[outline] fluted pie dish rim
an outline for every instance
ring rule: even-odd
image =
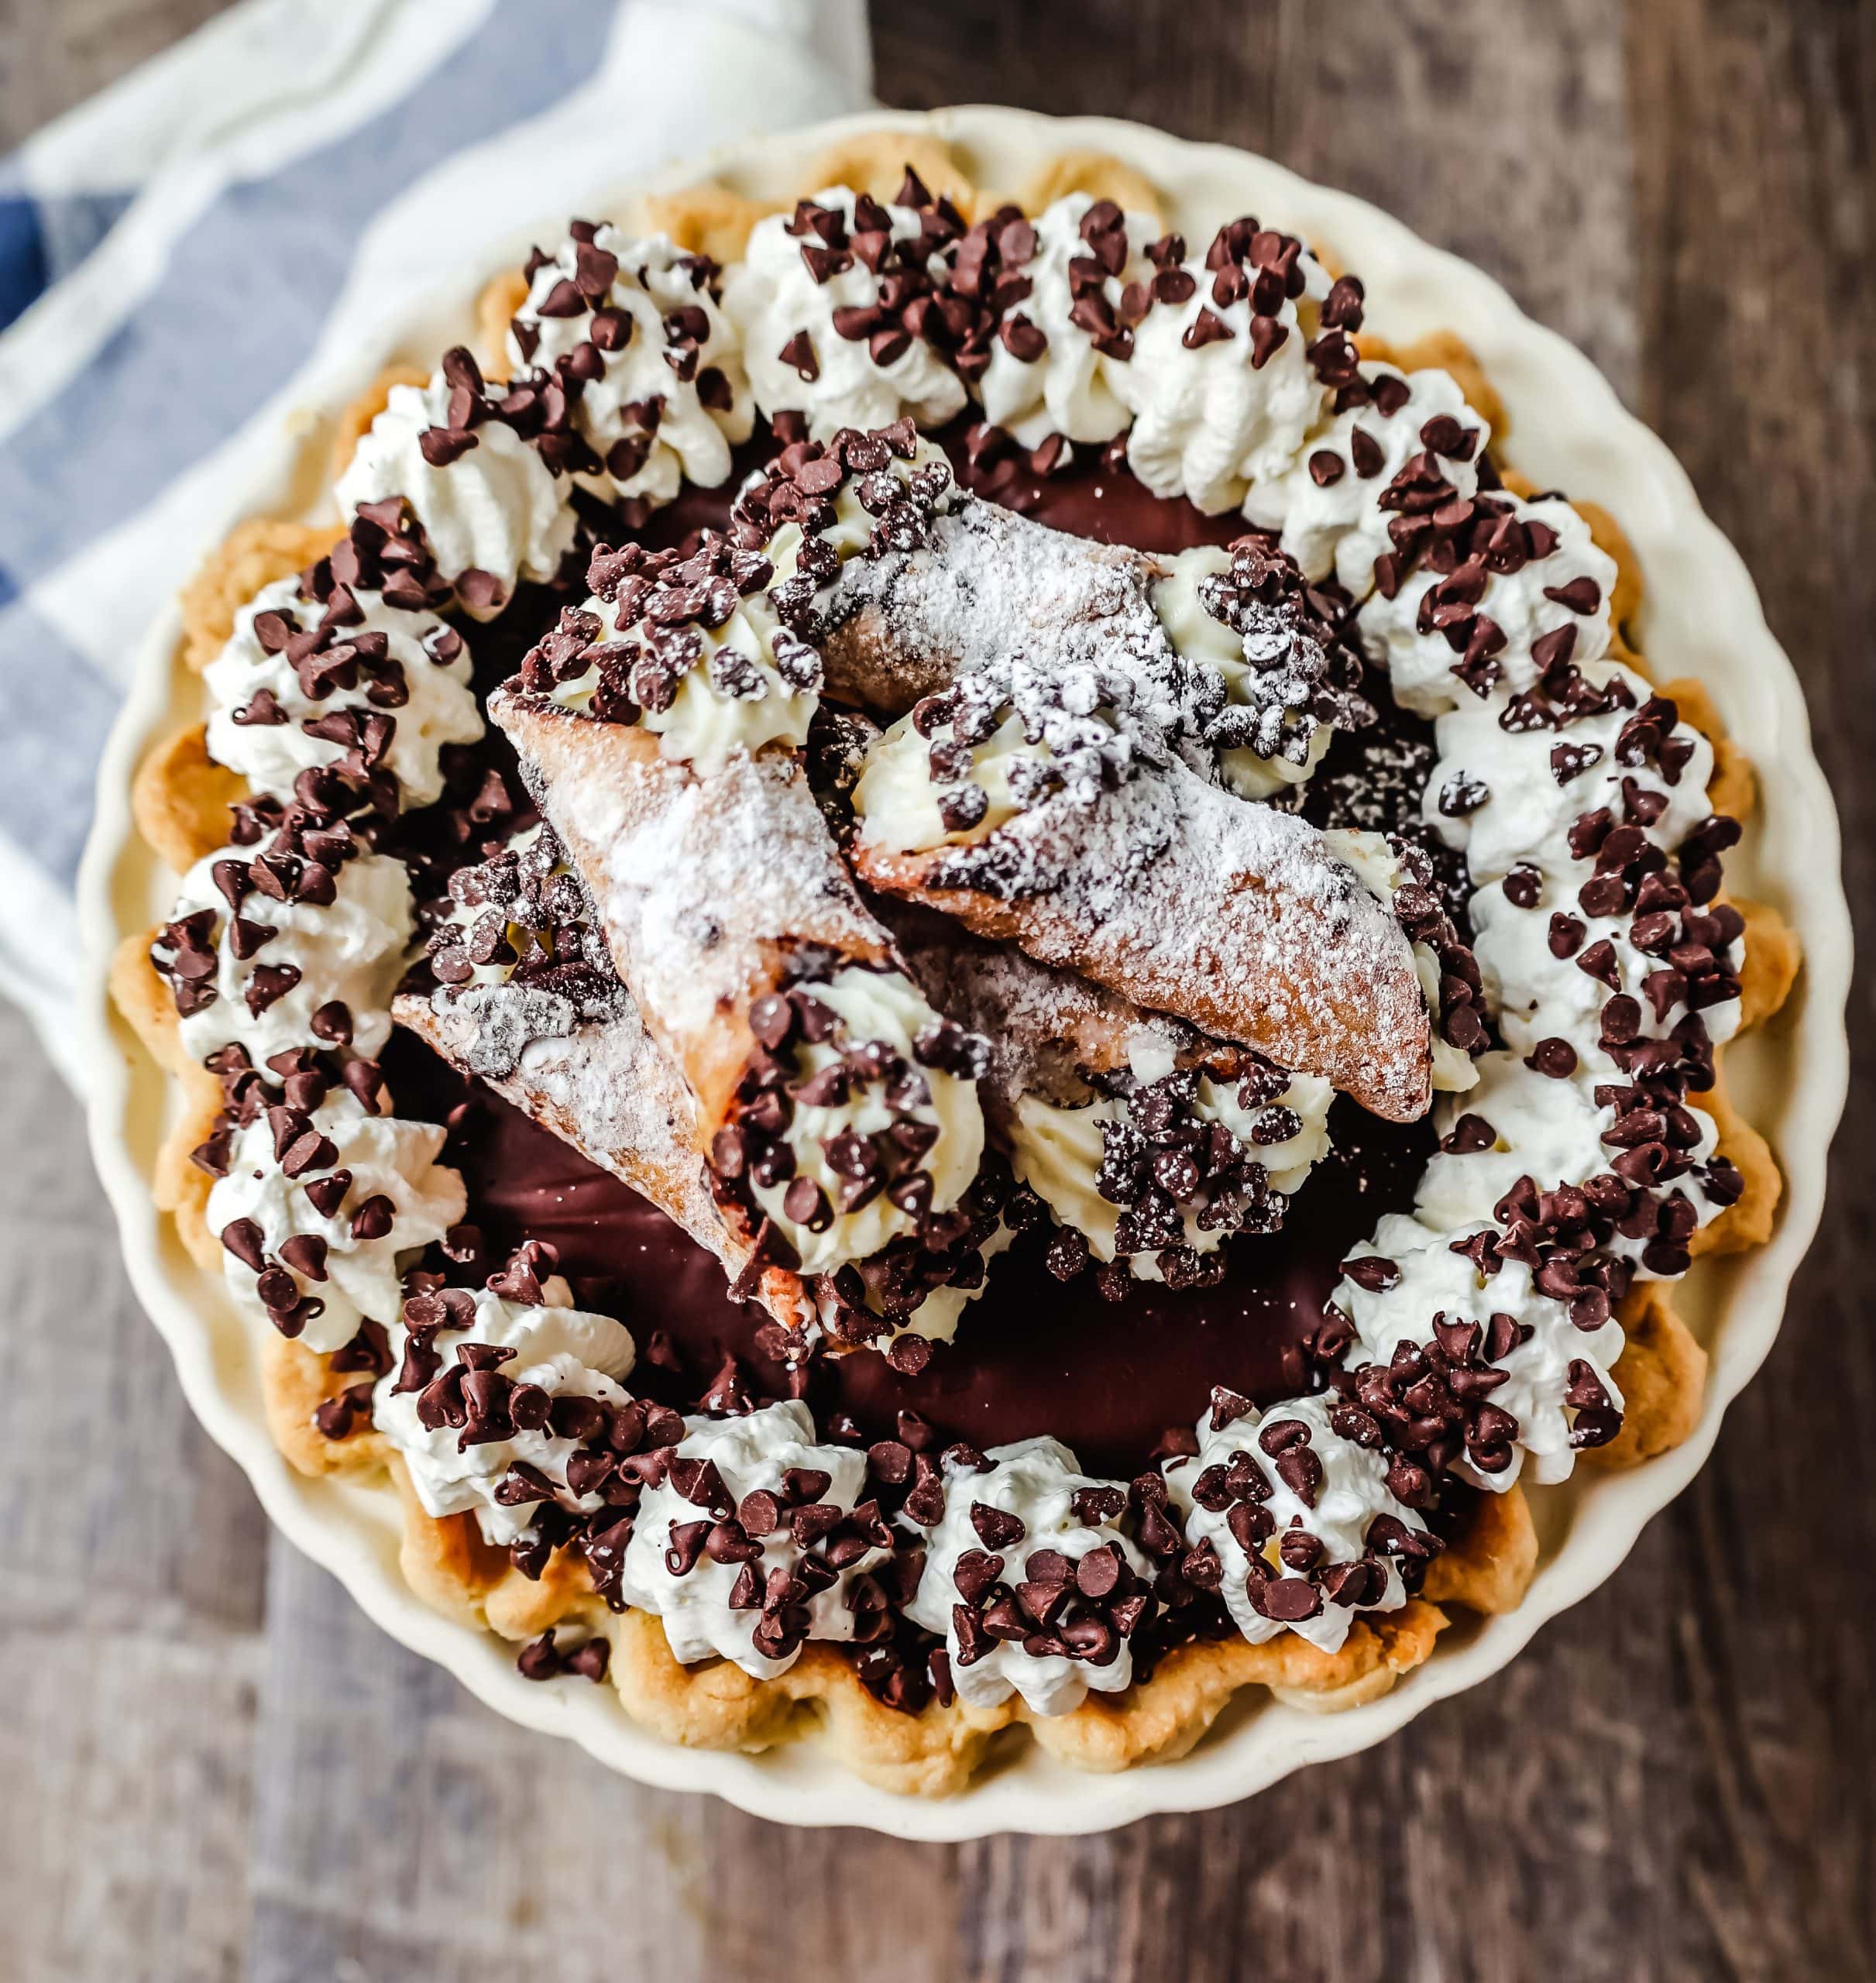
[[[1634,544],[1648,582],[1648,653],[1658,677],[1701,675],[1757,765],[1764,796],[1740,867],[1754,893],[1769,896],[1799,931],[1806,958],[1802,995],[1774,1026],[1733,1049],[1727,1070],[1777,1149],[1786,1181],[1780,1222],[1768,1246],[1699,1268],[1678,1304],[1699,1322],[1713,1357],[1699,1424],[1684,1444],[1625,1474],[1598,1474],[1548,1492],[1540,1521],[1546,1550],[1534,1583],[1515,1610],[1453,1628],[1429,1660],[1382,1698],[1332,1717],[1239,1699],[1198,1748],[1176,1761],[1101,1778],[1069,1772],[1029,1744],[952,1799],[922,1802],[868,1786],[811,1743],[787,1743],[756,1754],[673,1748],[632,1723],[607,1690],[535,1686],[515,1672],[508,1648],[424,1607],[399,1573],[395,1504],[372,1489],[294,1473],[266,1433],[242,1327],[218,1288],[206,1289],[151,1203],[148,1171],[164,1101],[155,1071],[128,1062],[102,988],[117,939],[165,911],[151,885],[158,863],[130,830],[130,770],[161,723],[181,713],[177,610],[153,627],[101,770],[99,809],[81,883],[87,969],[81,1018],[94,1076],[91,1137],[138,1291],[169,1342],[192,1408],[249,1474],[275,1522],[398,1640],[445,1665],[484,1700],[525,1724],[571,1736],[607,1765],[648,1783],[714,1792],[755,1813],[798,1823],[863,1823],[902,1836],[951,1839],[1003,1830],[1075,1832],[1104,1829],[1154,1810],[1204,1809],[1251,1793],[1308,1761],[1355,1753],[1505,1664],[1543,1623],[1610,1576],[1646,1521],[1685,1486],[1713,1444],[1723,1410],[1771,1347],[1793,1272],[1818,1220],[1826,1152],[1847,1081],[1847,916],[1838,882],[1835,811],[1813,758],[1796,676],[1765,624],[1749,578],[1661,443],[1624,411],[1594,368],[1475,269],[1427,246],[1380,211],[1228,147],[1190,145],[1137,125],[970,108],[912,116],[876,113],[737,146],[661,176],[654,190],[714,176],[732,185],[791,184],[792,168],[845,135],[885,128],[927,132],[956,147],[982,185],[1013,184],[1050,156],[1083,146],[1118,156],[1205,225],[1249,210],[1325,244],[1366,279],[1374,322],[1401,337],[1458,325],[1511,411],[1519,467],[1611,508]],[[404,273],[395,304],[369,242],[354,282],[288,402],[335,412],[405,338],[428,355],[438,310],[424,271]],[[308,436],[280,427],[269,410],[229,445],[230,469],[214,492],[222,521],[290,507],[308,493]],[[493,219],[479,245],[463,241],[459,177],[409,197],[435,205],[461,315],[517,231]],[[532,218],[603,205],[599,181],[552,186],[536,177]],[[492,207],[521,218],[507,185]],[[490,185],[499,179],[499,147],[485,163]]]

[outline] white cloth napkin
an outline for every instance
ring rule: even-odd
[[[498,186],[514,222],[552,224],[551,185],[623,181],[735,137],[859,109],[870,99],[871,60],[863,0],[245,0],[207,28],[39,134],[0,170],[0,989],[25,1006],[58,1064],[81,1085],[70,1022],[78,946],[70,892],[90,819],[96,765],[146,627],[226,524],[215,478],[318,344],[331,312],[401,208],[462,174],[465,186]],[[438,241],[411,239],[411,259],[436,256]]]

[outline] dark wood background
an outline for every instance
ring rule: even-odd
[[[1714,1461],[1613,1579],[1505,1674],[1369,1754],[1306,1775],[1248,1806],[1073,1843],[1007,1839],[951,1849],[775,1829],[709,1801],[641,1790],[495,1717],[364,1621],[327,1578],[271,1537],[239,1475],[195,1428],[117,1265],[70,1101],[10,1015],[0,1018],[0,1139],[11,1181],[0,1209],[11,1378],[0,1462],[0,1970],[11,1980],[359,1983],[532,1973],[702,1979],[1176,1979],[1819,1978],[1876,1975],[1876,1713],[1870,1647],[1876,1627],[1876,1376],[1864,1249],[1876,1225],[1875,1084],[1864,1064],[1836,1163],[1834,1206],[1770,1366],[1730,1416]],[[923,0],[874,6],[881,94],[906,105],[992,99],[1057,112],[1112,112],[1254,148],[1375,200],[1504,280],[1529,310],[1581,343],[1675,449],[1757,575],[1772,621],[1802,674],[1846,824],[1852,899],[1871,937],[1876,712],[1876,7],[1867,0]],[[0,0],[0,148],[215,11],[215,0]]]

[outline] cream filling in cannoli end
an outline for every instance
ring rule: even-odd
[[[531,882],[537,895],[543,886],[570,875],[571,871],[545,823],[538,823],[513,837],[502,851],[514,857],[515,895],[499,902],[483,892],[483,878],[487,864],[471,864],[452,875],[448,908],[435,912],[428,943],[433,957],[442,956],[438,981],[451,991],[507,984],[522,962],[537,950],[545,961],[553,957],[552,933],[523,919],[521,906],[521,888]]]
[[[1428,943],[1415,942],[1412,947],[1415,967],[1429,1011],[1436,1022],[1430,1029],[1433,1088],[1438,1091],[1460,1093],[1474,1088],[1480,1076],[1471,1056],[1443,1039],[1437,1022],[1441,1009],[1441,968],[1438,957]],[[1331,828],[1324,836],[1334,854],[1349,867],[1376,900],[1391,907],[1397,889],[1406,878],[1399,859],[1383,833]]]
[[[1126,1098],[1101,1095],[1081,1105],[1061,1105],[1031,1093],[1018,1098],[1009,1126],[1012,1166],[1018,1177],[1043,1198],[1060,1223],[1082,1234],[1095,1259],[1105,1263],[1117,1257],[1122,1206],[1104,1196],[1098,1182],[1111,1135],[1124,1134],[1130,1112]],[[1335,1091],[1326,1078],[1304,1074],[1290,1075],[1288,1088],[1270,1100],[1246,1104],[1236,1088],[1200,1074],[1191,1112],[1199,1122],[1223,1125],[1250,1161],[1264,1167],[1269,1191],[1286,1198],[1294,1195],[1331,1147],[1327,1120]],[[1225,1223],[1203,1224],[1195,1201],[1180,1206],[1185,1245],[1201,1255],[1215,1252],[1232,1228]],[[1172,1073],[1171,1060],[1153,1049],[1135,1069],[1139,1079],[1149,1083]],[[1136,1250],[1129,1259],[1136,1278],[1154,1281],[1163,1278],[1155,1252]]]
[[[920,852],[944,845],[980,841],[1022,809],[1012,783],[1012,772],[1019,764],[1040,762],[1047,754],[1046,745],[1028,741],[1020,718],[1012,713],[1003,720],[988,741],[971,749],[970,770],[955,788],[940,788],[932,777],[929,742],[915,727],[909,714],[895,723],[870,749],[852,794],[862,843],[890,852]],[[971,820],[976,801],[959,806],[954,794],[967,786],[984,795],[984,809]],[[969,823],[947,826],[947,810],[953,819]]]
[[[804,686],[798,668],[779,664],[777,646],[798,650],[802,644],[784,627],[765,592],[744,596],[720,626],[691,626],[697,651],[662,706],[643,706],[636,720],[659,737],[661,756],[687,764],[706,775],[718,771],[737,753],[754,754],[770,744],[800,748],[819,703],[819,688]],[[603,674],[596,664],[555,686],[549,699],[577,713],[591,713]],[[617,603],[595,596],[582,609],[601,623],[594,645],[629,642],[644,635],[640,622],[620,624]]]
[[[984,1124],[974,1082],[918,1063],[916,1042],[940,1017],[900,974],[848,967],[810,988],[813,999],[832,1010],[840,1023],[825,1040],[797,1043],[795,1093],[785,1139],[795,1160],[787,1181],[751,1186],[756,1201],[798,1250],[802,1273],[830,1273],[846,1263],[868,1260],[902,1235],[916,1232],[922,1212],[901,1206],[896,1187],[916,1170],[930,1179],[929,1211],[953,1209],[978,1174],[984,1149]],[[845,1155],[857,1136],[878,1150],[907,1122],[922,1124],[932,1137],[927,1150],[853,1210],[836,1211],[850,1195],[854,1175]],[[822,1105],[803,1098],[799,1091],[841,1065],[846,1056],[876,1043],[886,1050],[881,1059],[916,1074],[925,1098],[909,1102],[901,1093],[888,1100],[888,1080],[847,1081],[833,1084],[842,1098]],[[815,1187],[816,1198],[804,1206],[804,1181]]]
[[[893,452],[878,473],[889,476],[905,489],[927,488],[929,507],[936,514],[948,514],[969,499],[952,479],[950,462],[943,448],[922,435],[915,438],[909,455]],[[832,517],[816,533],[844,562],[874,549],[878,516],[861,500],[860,482],[850,473],[830,497]],[[778,582],[792,573],[800,542],[799,527],[785,524],[771,541],[768,553],[776,566]]]
[[[1243,637],[1211,613],[1204,603],[1200,582],[1229,572],[1232,553],[1223,546],[1200,545],[1170,558],[1166,574],[1153,588],[1153,606],[1169,638],[1181,657],[1204,662],[1217,670],[1232,703],[1242,706],[1252,703],[1251,686],[1259,677],[1246,656]],[[1333,739],[1334,726],[1314,721],[1301,709],[1284,710],[1285,728],[1308,734],[1304,754],[1261,756],[1249,748],[1226,749],[1218,753],[1220,775],[1226,785],[1247,799],[1266,799],[1308,781]]]
[[[987,1275],[967,1287],[947,1284],[929,1289],[909,1317],[895,1323],[892,1330],[878,1339],[874,1346],[883,1349],[897,1336],[915,1335],[938,1344],[953,1341],[965,1309],[981,1295],[989,1284]],[[1013,1245],[1017,1234],[1002,1221],[978,1249],[986,1265]],[[866,1306],[875,1315],[885,1315],[884,1305],[874,1290],[868,1289]]]

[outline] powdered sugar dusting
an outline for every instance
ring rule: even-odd
[[[1214,669],[1186,661],[1175,649],[1153,605],[1153,588],[1166,572],[1160,561],[1124,547],[1102,545],[1039,526],[987,502],[973,502],[932,522],[929,548],[844,565],[826,649],[831,689],[875,710],[896,716],[967,670],[1005,669],[1019,658],[1054,677],[1080,670],[1123,677],[1132,684],[1132,715],[1176,737],[1197,737],[1208,706],[1224,701],[1224,686]]]
[[[1145,771],[1091,809],[1057,794],[1008,821],[983,843],[912,856],[883,855],[861,846],[855,854],[864,879],[950,909],[984,934],[1008,937],[1042,961],[1073,967],[1145,1005],[1165,1009],[1298,1071],[1323,1074],[1380,1114],[1404,1120],[1423,1114],[1429,1100],[1428,1023],[1409,943],[1398,924],[1326,847],[1319,832],[1293,816],[1240,800],[1178,768]]]
[[[878,961],[890,954],[890,939],[864,908],[831,840],[799,761],[792,755],[735,758],[708,780],[659,758],[640,732],[568,716],[507,689],[491,699],[491,713],[515,741],[530,787],[590,888],[618,973],[636,995],[647,1026],[685,1069],[706,1118],[716,1112],[747,1051],[747,1034],[723,1022],[780,980],[794,954],[819,947],[847,960]]]

